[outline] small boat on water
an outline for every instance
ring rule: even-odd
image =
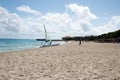
[[[46,29],[45,24],[43,24],[45,33],[45,39],[35,39],[38,41],[44,41],[44,44],[40,46],[42,47],[55,46],[61,45],[59,44],[52,44],[52,41],[58,41],[56,40],[51,40],[48,34],[47,33]]]

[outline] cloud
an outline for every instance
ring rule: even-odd
[[[77,16],[83,19],[85,19],[92,20],[97,18],[97,16],[95,14],[91,13],[88,7],[86,6],[80,6],[75,3],[71,4],[65,6],[77,15]]]
[[[18,15],[14,13],[10,14],[9,14],[7,10],[1,7],[0,8],[0,24],[1,32],[5,33],[4,32],[5,29],[5,32],[8,32],[6,33],[10,32],[15,33],[13,32],[18,32],[20,27],[20,22],[19,24],[20,20],[20,19]]]
[[[111,32],[115,31],[119,29],[120,29],[120,16],[113,16],[110,21],[108,21],[105,25],[96,27],[93,27],[93,30],[91,30],[91,33],[94,32],[93,34],[99,35],[100,34]]]
[[[33,23],[31,22],[27,19],[20,18],[19,15],[18,15],[15,13],[9,13],[5,8],[1,7],[0,8],[0,37],[15,38],[34,38],[38,36],[36,36],[37,34],[37,30],[38,30],[40,29],[36,29],[35,26],[36,25],[39,27],[39,25],[37,24],[35,24],[35,20],[34,22],[34,25],[29,23]],[[26,21],[27,20],[29,21]],[[40,35],[40,32],[39,33]]]
[[[38,11],[31,9],[29,6],[23,5],[16,8],[18,11],[19,11],[32,14],[32,15],[39,16],[41,13]]]
[[[46,26],[47,26],[49,31],[51,32],[55,32],[60,33],[66,32],[70,29],[68,28],[71,28],[71,26],[69,26],[69,23],[73,22],[72,21],[68,14],[66,13],[60,13],[62,14],[58,13],[48,13],[42,16],[41,17],[41,22],[46,24]]]
[[[69,10],[69,12],[64,11],[66,12],[60,13],[59,12],[53,13],[49,12],[44,14],[45,15],[36,16],[38,17],[33,16],[25,17],[26,18],[21,17],[17,14],[15,13],[11,13],[7,11],[8,10],[0,6],[0,37],[15,38],[44,38],[44,29],[43,24],[45,24],[47,31],[51,38],[60,38],[64,36],[70,36],[68,35],[75,36],[93,35],[98,35],[100,34],[109,32],[114,31],[120,29],[120,16],[113,16],[110,21],[108,21],[105,25],[95,26],[92,23],[92,21],[96,19],[98,17],[90,11],[89,7],[85,6],[80,6],[76,4],[70,4],[68,5],[67,6],[67,10]],[[72,15],[71,13],[72,11]]]

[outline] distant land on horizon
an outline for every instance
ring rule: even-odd
[[[81,40],[94,41],[104,40],[108,40],[112,41],[117,39],[118,41],[120,38],[120,30],[116,30],[118,31],[111,32],[104,34],[103,34],[96,36],[90,35],[92,36],[72,36],[74,37],[69,36],[63,37],[63,40],[74,40],[78,41]]]

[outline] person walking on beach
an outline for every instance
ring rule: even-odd
[[[81,45],[81,40],[79,40],[79,45]]]

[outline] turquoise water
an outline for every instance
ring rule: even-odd
[[[37,41],[34,39],[0,39],[0,52],[6,52],[11,51],[22,50],[34,48],[37,48],[44,44],[44,41]],[[53,42],[53,44],[55,43],[57,42]]]

